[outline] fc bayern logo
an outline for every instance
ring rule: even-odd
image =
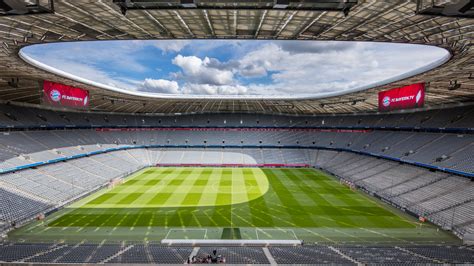
[[[388,107],[390,104],[390,98],[389,96],[385,96],[382,101],[383,106]]]
[[[54,102],[59,102],[61,99],[61,93],[57,90],[53,90],[50,92],[50,96],[51,100],[56,101]]]

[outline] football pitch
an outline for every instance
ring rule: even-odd
[[[127,178],[123,184],[97,192],[47,217],[44,221],[32,223],[10,234],[10,238],[34,241],[54,240],[79,241],[158,241],[165,238],[174,239],[301,239],[309,242],[340,243],[410,243],[453,242],[457,239],[432,225],[419,223],[416,219],[375,199],[340,184],[336,179],[318,170],[306,168],[225,168],[189,167],[161,168],[154,167],[141,170]]]

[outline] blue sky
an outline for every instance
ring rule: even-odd
[[[162,94],[219,95],[270,95],[315,96],[329,93],[355,89],[407,73],[438,60],[447,54],[445,50],[434,47],[415,45],[360,42],[292,41],[203,40],[158,40],[142,41],[107,41],[56,43],[36,45],[27,47],[22,50],[26,55],[45,64],[85,79],[126,90]]]

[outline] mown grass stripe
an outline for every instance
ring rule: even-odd
[[[127,228],[164,226],[169,227],[284,227],[307,228],[321,227],[334,228],[388,228],[412,228],[398,216],[356,193],[349,190],[323,173],[309,169],[305,169],[189,168],[158,168],[145,171],[136,177],[137,183],[132,179],[126,183],[88,202],[80,208],[73,210],[51,222],[50,226],[117,227]],[[262,180],[270,181],[270,186],[264,190]],[[267,193],[257,199],[252,198],[262,193],[268,189]],[[242,203],[229,205],[237,200],[243,200]],[[196,207],[196,203],[205,205]]]

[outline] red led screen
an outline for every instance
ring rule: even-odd
[[[385,91],[379,92],[378,97],[378,103],[379,111],[389,111],[394,110],[416,108],[424,106],[425,91],[425,87],[424,83],[418,83],[402,87],[393,89]]]
[[[48,81],[44,81],[43,88],[43,101],[48,104],[52,105],[70,107],[80,108],[84,108],[88,106],[89,102],[89,92],[86,90]]]

